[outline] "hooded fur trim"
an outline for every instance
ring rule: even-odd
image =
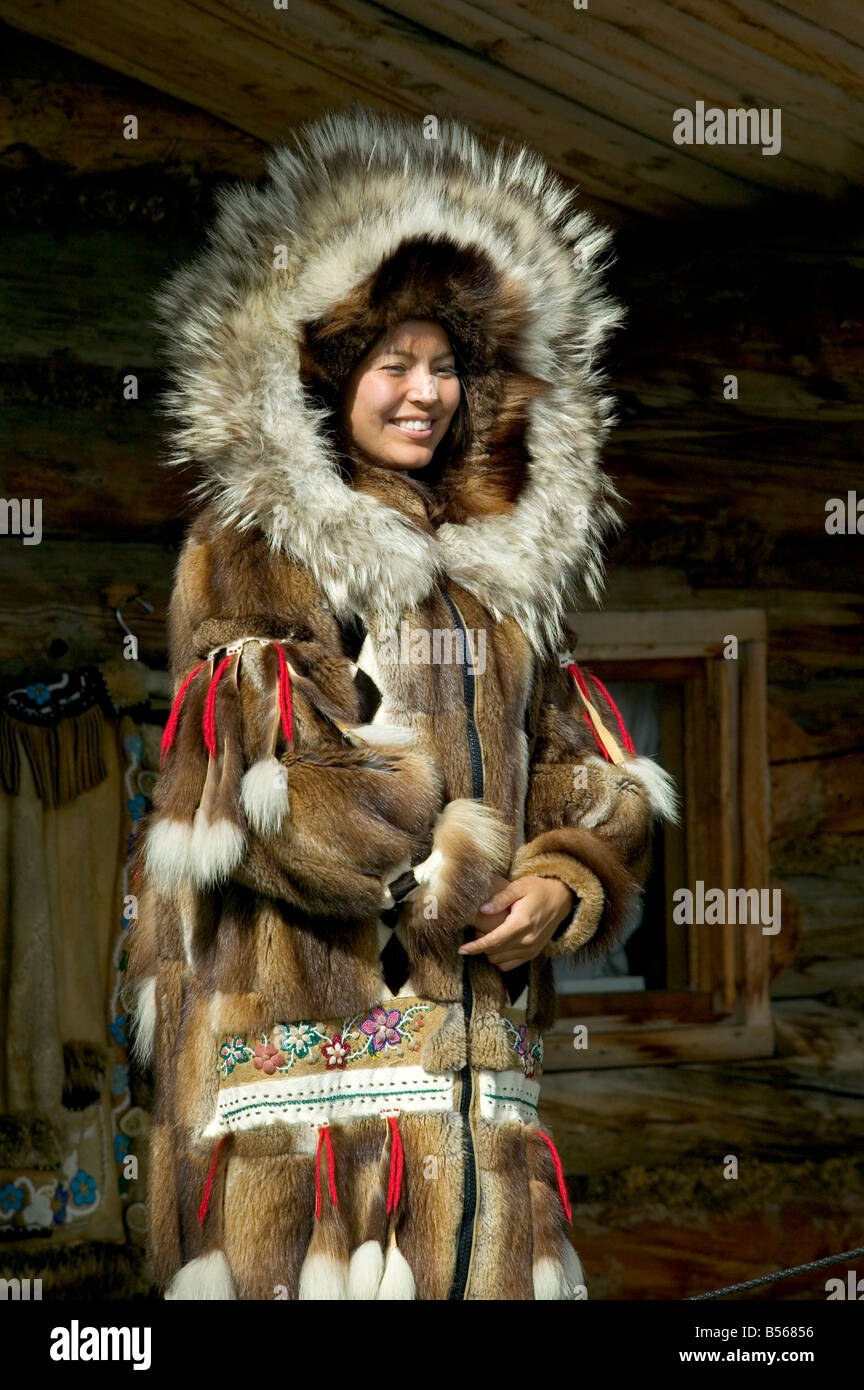
[[[515,618],[538,653],[560,643],[562,614],[584,591],[595,599],[601,590],[603,535],[616,522],[616,491],[596,461],[613,416],[595,361],[601,344],[622,315],[601,287],[602,256],[611,234],[573,206],[577,198],[532,150],[502,144],[492,154],[466,124],[442,120],[436,139],[427,139],[422,124],[355,107],[300,126],[295,149],[278,145],[265,157],[268,183],[221,188],[207,247],[158,291],[156,303],[172,361],[174,384],[163,404],[176,422],[168,465],[196,464],[204,473],[192,495],[214,502],[222,524],[254,528],[310,569],[338,619],[377,612],[387,623],[423,600],[443,573],[474,594],[495,616]],[[333,385],[392,322],[408,317],[437,318],[455,340],[473,427],[471,444],[445,489],[466,496],[499,468],[510,470],[507,509],[478,516],[465,507],[426,533],[392,505],[344,480],[327,410],[309,389],[309,364]]]

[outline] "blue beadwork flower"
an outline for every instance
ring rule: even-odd
[[[112,1094],[116,1096],[123,1095],[127,1089],[128,1083],[128,1068],[121,1064],[115,1064],[113,1071],[111,1087]]]
[[[96,1181],[94,1177],[83,1170],[79,1169],[69,1183],[74,1206],[85,1206],[93,1204],[96,1199]]]
[[[125,1046],[127,1042],[127,1016],[123,1015],[118,1015],[114,1019],[109,1029],[112,1036],[119,1045]]]
[[[59,1182],[54,1195],[54,1202],[59,1203],[53,1214],[53,1221],[55,1225],[61,1225],[66,1219],[69,1194],[69,1190],[65,1183]]]
[[[131,1149],[131,1144],[129,1138],[122,1134],[115,1135],[113,1144],[115,1161],[121,1163],[129,1153]]]
[[[140,819],[145,815],[147,808],[147,804],[146,797],[139,793],[128,800],[127,805],[132,821]]]
[[[0,1207],[5,1212],[21,1210],[24,1204],[24,1190],[10,1182],[5,1185],[0,1191]]]
[[[50,702],[51,697],[51,693],[44,683],[39,682],[26,686],[26,694],[35,703],[40,706]]]

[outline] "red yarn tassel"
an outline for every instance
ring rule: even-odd
[[[198,1213],[199,1224],[203,1225],[209,1205],[211,1193],[217,1167],[220,1152],[227,1136],[223,1135],[217,1143],[206,1183]]]
[[[616,717],[624,746],[626,751],[635,755],[636,751],[616,704],[603,683],[591,672],[591,679],[606,699]]]
[[[288,667],[284,651],[279,642],[275,642],[280,664],[279,681],[279,703],[281,720],[284,734],[289,747],[293,747],[293,710],[290,689],[290,680]]]
[[[392,1130],[392,1139],[390,1161],[390,1173],[388,1189],[387,1212],[395,1211],[400,1198],[404,1157],[404,1152],[397,1118],[393,1116],[387,1116]]]
[[[172,746],[179,720],[180,708],[187,689],[192,680],[206,663],[203,661],[186,676],[181,685],[174,700],[171,711],[164,730],[160,748],[160,766],[165,757]]]
[[[550,1148],[555,1166],[560,1198],[569,1223],[573,1219],[564,1181],[561,1162],[556,1149],[550,1137],[538,1128],[537,1132],[545,1141]]]
[[[222,674],[229,663],[237,653],[233,653],[226,656],[218,666],[211,680],[206,697],[203,721],[203,731],[205,744],[211,757],[215,756],[216,746],[215,715],[215,704],[217,687]]]
[[[590,728],[599,749],[603,757],[607,761],[611,761],[609,754],[599,737],[587,710],[584,710],[584,717]],[[578,668],[573,663],[569,663],[568,668],[573,674],[581,691],[587,700],[590,700],[590,695],[582,675]]]
[[[328,1125],[321,1125],[318,1130],[318,1139],[316,1153],[315,1176],[316,1198],[315,1217],[320,1220],[322,1207],[322,1196],[320,1178],[320,1159],[322,1140],[326,1138],[328,1153],[328,1183],[332,1202],[334,1207],[338,1207],[338,1198],[335,1183],[335,1163],[331,1139]]]

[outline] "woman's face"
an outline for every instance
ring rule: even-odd
[[[399,324],[370,351],[355,368],[346,386],[343,422],[355,444],[382,466],[416,471],[428,465],[459,404],[461,388],[452,351],[447,336],[438,323],[409,319]]]

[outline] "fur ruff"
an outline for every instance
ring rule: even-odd
[[[298,128],[296,150],[277,145],[264,159],[269,180],[262,189],[244,185],[222,189],[208,247],[164,285],[155,300],[173,366],[174,385],[165,397],[166,412],[176,420],[168,465],[197,464],[204,474],[193,495],[214,503],[223,524],[263,530],[274,550],[283,549],[309,567],[338,617],[378,610],[393,619],[428,595],[442,569],[500,618],[512,615],[538,652],[558,641],[563,613],[583,591],[595,599],[601,591],[603,535],[617,522],[617,492],[596,461],[612,419],[612,405],[596,363],[599,349],[622,315],[600,284],[610,233],[576,208],[576,197],[534,151],[501,144],[493,154],[467,125],[443,120],[436,140],[425,139],[422,124],[362,109],[333,113]],[[327,412],[304,392],[300,353],[308,329],[371,284],[387,261],[414,248],[419,265],[437,253],[442,265],[439,304],[461,296],[486,367],[476,373],[468,393],[477,430],[464,471],[480,478],[502,446],[493,400],[517,421],[507,442],[525,465],[527,482],[504,513],[443,522],[433,534],[413,528],[398,510],[342,480],[332,440],[322,428]],[[354,306],[362,320],[369,300]],[[284,268],[273,257],[283,247]]]

